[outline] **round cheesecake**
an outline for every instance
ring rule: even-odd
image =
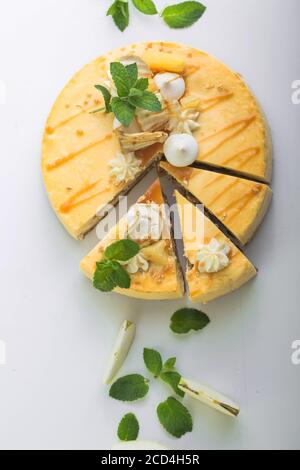
[[[112,184],[110,173],[111,168],[110,163],[120,151],[120,140],[113,126],[114,116],[110,113],[92,113],[103,105],[103,98],[94,85],[109,81],[109,63],[130,57],[132,60],[139,59],[149,66],[151,87],[155,91],[155,81],[151,79],[155,74],[167,72],[179,74],[184,78],[186,86],[184,96],[179,100],[183,108],[196,110],[199,114],[198,129],[193,134],[199,145],[197,162],[228,170],[234,171],[260,181],[269,182],[271,177],[271,146],[266,123],[258,104],[241,77],[209,54],[181,44],[162,42],[139,43],[117,49],[95,60],[87,65],[70,80],[57,99],[47,120],[42,147],[42,172],[49,199],[58,217],[70,234],[77,239],[82,238],[107,213],[106,208],[117,202],[119,195],[126,194],[151,166],[155,160],[163,155],[163,137],[156,136],[157,141],[148,147],[135,152],[139,167],[132,179]]]

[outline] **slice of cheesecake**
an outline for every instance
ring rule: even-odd
[[[175,193],[180,221],[185,254],[188,264],[186,273],[186,277],[189,289],[189,293],[191,301],[205,303],[229,293],[237,289],[249,280],[256,275],[256,269],[246,257],[202,211],[199,207],[191,203],[177,191]]]
[[[171,165],[167,162],[161,162],[160,167],[179,183],[211,212],[214,216],[218,218],[231,233],[244,245],[251,239],[264,217],[271,201],[272,193],[271,189],[265,184],[252,181],[211,171],[189,167],[183,168],[178,168]]]
[[[140,244],[141,249],[137,259],[131,260],[125,268],[130,273],[131,285],[129,289],[114,288],[114,291],[128,296],[143,299],[160,300],[181,298],[184,294],[184,284],[180,266],[177,259],[173,242],[170,232],[170,223],[164,207],[164,202],[159,180],[156,181],[119,222],[82,261],[80,265],[81,270],[88,278],[92,279],[96,268],[96,263],[102,259],[105,248],[115,241],[129,237]]]

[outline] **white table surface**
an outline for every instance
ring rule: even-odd
[[[6,98],[0,106],[1,152],[1,257],[0,340],[6,343],[6,365],[0,365],[0,447],[6,449],[109,449],[116,441],[117,422],[126,411],[133,410],[139,418],[142,438],[159,441],[170,448],[193,449],[300,448],[300,366],[291,364],[292,342],[300,338],[299,175],[299,129],[300,105],[291,104],[292,82],[300,77],[299,32],[300,2],[294,0],[205,0],[208,10],[202,20],[189,30],[171,31],[156,17],[150,18],[134,13],[131,26],[121,34],[104,15],[110,0],[1,0],[0,25],[0,82],[6,89]],[[89,234],[83,242],[74,241],[62,228],[49,205],[43,186],[40,169],[40,144],[45,120],[55,98],[70,77],[87,62],[111,49],[138,40],[176,40],[210,52],[244,76],[261,102],[272,128],[275,149],[274,198],[272,206],[262,226],[246,251],[260,271],[257,279],[235,293],[203,307],[212,319],[211,324],[202,332],[186,338],[177,338],[168,330],[169,317],[179,307],[187,304],[187,300],[167,302],[143,302],[97,292],[79,272],[78,262],[96,242],[95,233]],[[241,406],[240,419],[233,420],[190,400],[185,400],[194,417],[194,431],[180,440],[171,439],[160,426],[155,415],[155,406],[169,395],[165,385],[154,382],[148,397],[137,404],[129,405],[109,399],[107,388],[102,385],[102,372],[121,321],[128,318],[137,321],[137,338],[121,373],[137,372],[145,373],[142,358],[143,346],[158,348],[164,356],[177,355],[180,372],[211,385],[236,400]],[[147,186],[145,182],[134,190],[135,197]],[[162,6],[168,2],[156,0]]]

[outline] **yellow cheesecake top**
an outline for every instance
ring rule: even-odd
[[[133,180],[124,182],[116,185],[111,183],[109,163],[120,150],[120,142],[113,128],[113,115],[104,113],[90,114],[103,105],[102,97],[93,85],[106,81],[110,62],[122,59],[127,56],[140,58],[148,64],[152,73],[168,71],[182,74],[186,83],[186,92],[181,101],[182,106],[200,110],[200,129],[193,133],[199,143],[199,161],[239,171],[265,181],[269,181],[271,174],[271,149],[265,122],[254,97],[240,77],[210,55],[192,48],[175,43],[159,42],[147,42],[117,49],[95,60],[86,66],[73,77],[56,100],[47,121],[42,148],[42,167],[43,177],[50,201],[58,217],[73,237],[80,238],[95,225],[101,216],[99,211],[107,205],[114,202],[119,194],[129,189],[143,172],[162,151],[162,144],[157,144],[135,154],[140,161],[140,171]],[[154,92],[156,87],[151,82]]]
[[[143,244],[142,243],[141,253],[149,263],[149,269],[145,272],[141,270],[134,274],[130,274],[131,280],[131,285],[129,289],[123,289],[117,288],[113,291],[129,296],[138,298],[158,300],[177,298],[181,298],[184,294],[184,290],[181,271],[177,262],[171,238]],[[127,217],[125,216],[108,234],[82,261],[80,265],[81,269],[86,276],[92,279],[96,268],[96,262],[102,259],[105,248],[112,243],[127,236]],[[137,202],[141,204],[157,204],[161,206],[163,211],[163,197],[158,179],[149,189]]]
[[[187,259],[189,264],[186,274],[189,290],[190,299],[194,302],[201,302],[205,303],[233,291],[256,275],[256,269],[245,256],[214,223],[209,220],[195,205],[191,203],[176,190],[175,194],[178,207],[185,253]],[[221,245],[225,244],[229,249],[228,258],[230,263],[224,268],[217,272],[200,272],[199,267],[198,254],[202,246],[208,244],[213,240],[217,240]]]
[[[240,242],[244,244],[248,242],[261,222],[265,214],[270,202],[272,194],[271,190],[266,184],[260,183],[237,177],[200,169],[190,167],[182,168],[177,168],[171,165],[167,162],[161,162],[160,167],[179,182],[179,183],[202,203],[209,211],[221,221],[226,227]]]

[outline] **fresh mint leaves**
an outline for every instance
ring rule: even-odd
[[[191,26],[201,18],[207,8],[201,3],[197,1],[187,1],[185,2],[168,6],[162,11],[161,15],[163,19],[170,28],[178,29],[182,28],[186,28]]]
[[[128,0],[115,0],[111,6],[108,10],[106,14],[108,16],[112,16],[113,20],[115,24],[122,33],[128,26],[129,24],[129,11]]]
[[[197,331],[202,329],[208,325],[210,321],[209,317],[204,313],[196,309],[190,308],[182,308],[174,313],[171,317],[170,328],[174,333],[179,334],[187,334],[192,330]]]
[[[144,348],[143,356],[146,367],[154,376],[156,378],[159,376],[162,370],[162,360],[161,356],[159,352],[152,349]]]
[[[147,90],[149,84],[147,78],[138,78],[138,68],[136,62],[125,66],[120,62],[112,62],[110,65],[110,71],[118,96],[112,97],[110,91],[105,87],[101,85],[95,85],[95,88],[101,92],[104,99],[106,112],[113,112],[113,113],[122,125],[123,124],[127,128],[132,121],[137,107],[152,112],[160,112],[162,108],[159,100],[155,94],[148,91]]]
[[[158,12],[154,3],[152,0],[132,0],[133,3],[136,8],[141,12],[147,15],[154,15],[158,13]]]
[[[180,389],[179,390],[178,385],[181,379],[181,375],[176,371],[165,371],[160,374],[160,378],[168,385],[169,385],[176,394],[181,397],[184,397],[185,393]]]
[[[157,408],[157,415],[160,422],[167,432],[173,436],[179,438],[188,432],[191,432],[193,428],[192,418],[189,412],[185,406],[173,397],[169,397],[166,401],[159,404]]]
[[[206,8],[203,4],[197,1],[186,1],[184,2],[168,6],[160,13],[160,15],[168,26],[175,29],[189,27],[199,20],[204,13]],[[128,0],[115,0],[107,12],[107,16],[112,16],[114,22],[121,32],[123,32],[129,24],[129,7]],[[153,0],[132,0],[134,7],[144,14],[149,15],[154,15],[158,14],[158,11]]]
[[[155,378],[159,378],[172,388],[172,389],[178,396],[182,397],[184,396],[184,392],[178,388],[181,376],[175,369],[176,358],[169,358],[163,365],[161,354],[157,351],[152,349],[144,348],[143,357],[145,365],[149,372],[153,374]]]
[[[109,396],[115,399],[128,402],[135,401],[142,398],[148,394],[149,388],[148,380],[141,375],[137,374],[132,374],[120,378],[115,381],[112,385],[109,392]]]
[[[125,414],[119,424],[117,434],[120,440],[123,441],[133,441],[137,439],[139,432],[139,425],[138,421],[136,417],[133,413],[127,413],[126,416]]]
[[[115,260],[124,262],[129,260],[139,253],[140,248],[137,243],[129,239],[125,239],[114,242],[105,249],[104,255],[107,260]]]
[[[128,273],[120,263],[121,262],[125,262],[131,259],[139,252],[140,248],[138,244],[133,241],[128,239],[124,239],[113,243],[106,248],[102,261],[96,263],[96,268],[93,279],[93,286],[97,289],[103,292],[107,292],[111,291],[116,287],[129,289],[131,282],[130,277]]]

